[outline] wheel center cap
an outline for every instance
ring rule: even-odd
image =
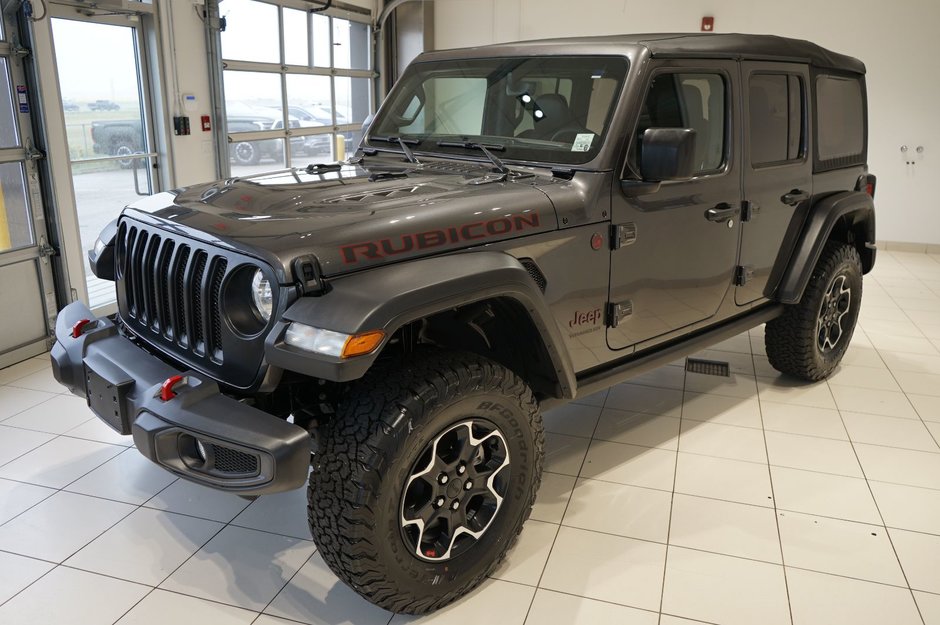
[[[463,491],[463,484],[461,479],[454,477],[448,484],[446,490],[447,496],[451,498],[455,498],[459,496]]]

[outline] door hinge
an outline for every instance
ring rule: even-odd
[[[47,243],[44,238],[41,238],[38,247],[38,253],[41,258],[46,259],[53,256],[57,256],[58,252],[55,248]]]
[[[744,286],[753,278],[754,270],[752,266],[737,266],[735,269],[734,282],[735,286]]]
[[[16,43],[14,43],[11,51],[13,56],[21,59],[30,56],[31,50]]]
[[[637,228],[636,223],[628,222],[629,223],[620,224],[612,226],[611,245],[614,250],[633,244],[637,238]]]
[[[34,147],[31,138],[27,143],[25,150],[25,159],[33,161],[43,159],[45,158],[45,153],[38,149]]]
[[[618,303],[608,302],[607,319],[607,325],[612,328],[616,328],[628,316],[632,315],[633,311],[632,301],[628,300],[623,302]]]
[[[759,213],[760,209],[759,205],[757,203],[746,200],[741,203],[741,221],[746,222],[750,221]]]

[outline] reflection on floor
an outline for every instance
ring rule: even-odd
[[[545,415],[549,453],[537,506],[508,562],[474,594],[421,622],[526,624],[659,624],[936,625],[940,622],[940,278],[940,255],[881,253],[875,274],[867,279],[860,327],[843,365],[830,380],[809,386],[780,376],[767,365],[760,329],[727,341],[701,356],[731,363],[731,379],[686,373],[680,362]],[[89,624],[194,623],[215,625],[313,623],[397,624],[415,620],[376,609],[337,581],[319,557],[306,529],[303,490],[249,502],[181,482],[151,464],[92,417],[82,401],[62,394],[41,357],[0,372],[0,622]]]

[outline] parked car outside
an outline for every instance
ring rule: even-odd
[[[88,106],[91,111],[115,111],[120,109],[120,106],[116,103],[110,100],[97,100],[88,104]]]

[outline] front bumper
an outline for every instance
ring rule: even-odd
[[[221,393],[215,381],[195,371],[180,372],[119,334],[117,326],[106,318],[95,318],[84,304],[77,302],[66,307],[59,313],[56,325],[56,342],[51,352],[54,377],[74,394],[85,398],[100,419],[122,434],[132,434],[137,448],[144,456],[182,478],[214,488],[248,496],[267,494],[298,488],[305,483],[310,465],[310,438],[305,430]],[[175,396],[165,401],[160,397],[163,382],[174,376],[183,376],[183,381],[174,388]],[[73,327],[81,320],[91,320],[77,336],[73,338]]]

